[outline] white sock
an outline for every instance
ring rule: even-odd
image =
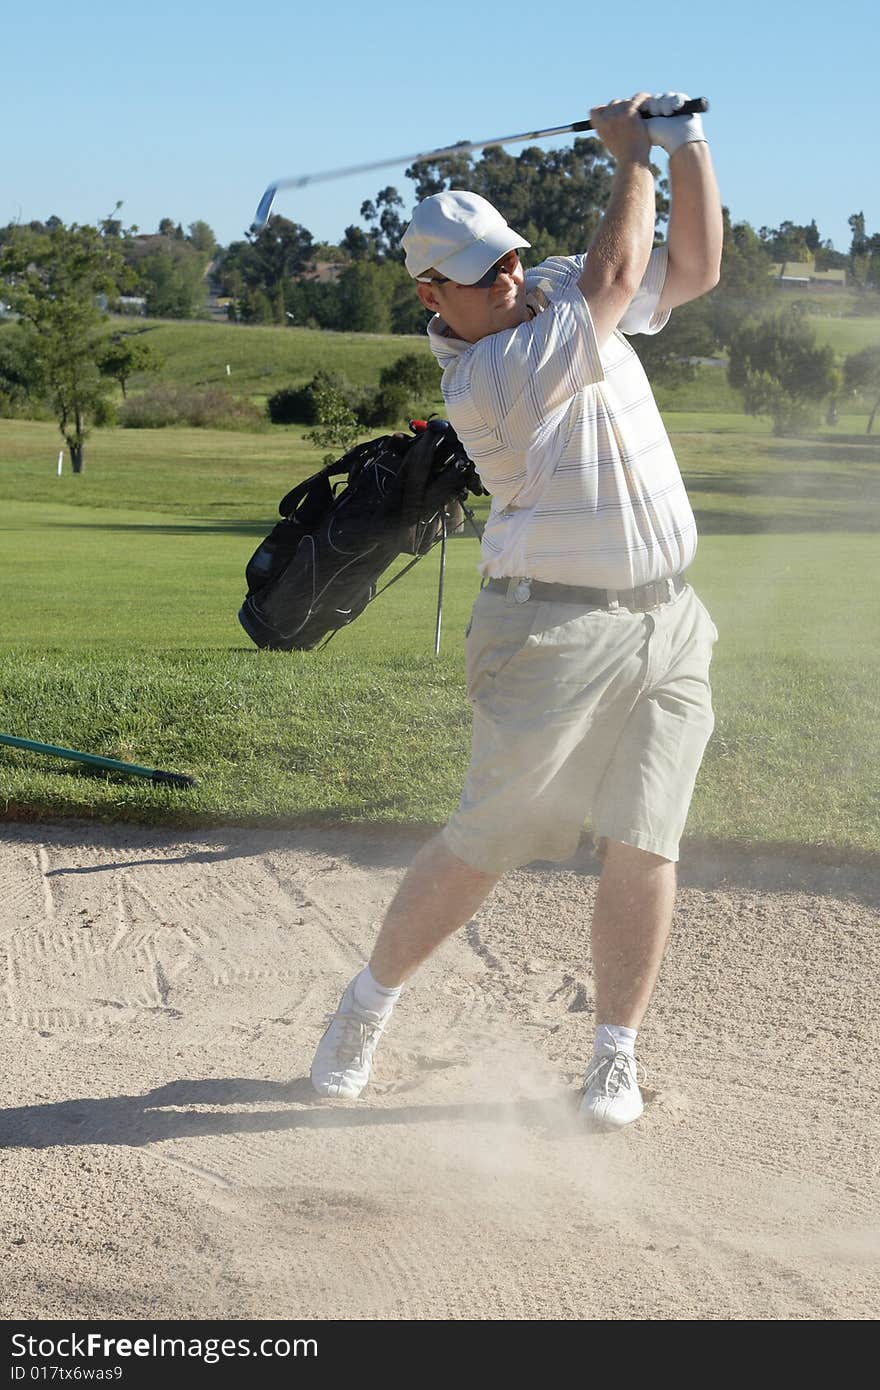
[[[599,1025],[596,1029],[593,1049],[594,1055],[601,1055],[621,1051],[630,1056],[634,1056],[637,1030],[617,1025]]]
[[[356,976],[354,983],[354,998],[360,1008],[372,1013],[383,1014],[389,1012],[401,994],[402,986],[394,987],[383,986],[376,981],[368,965]]]

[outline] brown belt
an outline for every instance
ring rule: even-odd
[[[613,611],[619,607],[635,611],[648,611],[672,601],[686,587],[687,581],[682,573],[667,579],[650,583],[625,591],[562,585],[524,578],[492,578],[484,587],[506,594],[512,590],[515,602],[523,603],[529,600],[568,603],[589,607],[600,607]]]

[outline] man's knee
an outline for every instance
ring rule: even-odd
[[[631,866],[634,870],[656,868],[668,865],[674,867],[675,861],[666,857],[625,842],[607,837],[597,837],[594,842],[594,850],[604,869],[608,865]]]
[[[502,875],[497,872],[484,869],[470,862],[452,849],[442,830],[424,845],[411,866],[411,873],[423,873],[438,883],[445,883],[450,890],[462,886],[472,891],[484,890],[487,894]]]

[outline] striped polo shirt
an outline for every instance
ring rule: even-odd
[[[669,316],[655,312],[666,274],[666,246],[653,250],[642,284],[613,335],[599,348],[587,303],[577,284],[587,256],[554,257],[526,272],[527,301],[534,314],[528,322],[470,344],[451,336],[438,315],[428,325],[429,342],[443,370],[442,387],[447,413],[492,499],[482,542],[481,572],[485,577],[525,576],[549,582],[623,590],[678,574],[691,564],[697,545],[696,525],[673,451],[640,361],[623,334],[660,331]]]

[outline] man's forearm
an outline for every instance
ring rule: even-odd
[[[667,243],[670,265],[704,290],[716,285],[720,271],[723,236],[723,227],[720,195],[713,168],[708,143],[685,144],[669,158],[671,201]]]
[[[633,159],[619,163],[614,176],[611,198],[589,250],[588,258],[580,283],[585,294],[602,284],[621,283],[635,293],[643,277],[652,248],[656,213],[654,178],[647,160]]]

